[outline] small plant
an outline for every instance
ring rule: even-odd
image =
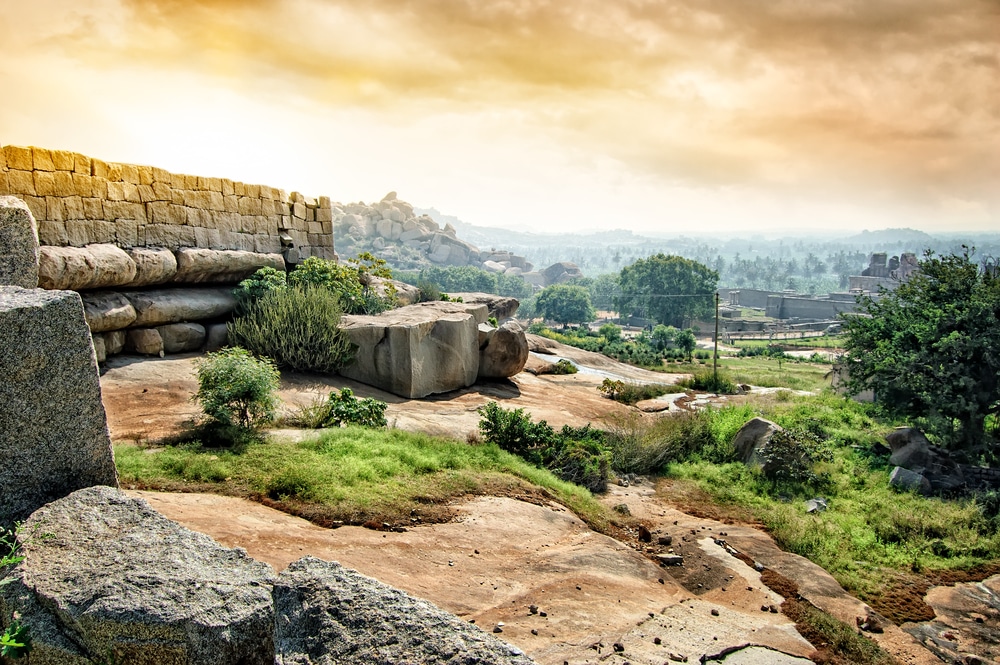
[[[578,367],[570,361],[566,359],[561,359],[552,366],[551,374],[564,375],[579,373]]]
[[[208,355],[197,363],[197,372],[199,388],[195,397],[212,423],[224,429],[233,428],[244,433],[253,432],[274,419],[277,399],[274,393],[278,390],[280,376],[273,363],[268,360],[255,358],[248,350],[237,347],[232,347]]]
[[[331,392],[327,402],[328,414],[323,426],[329,427],[333,426],[354,425],[375,428],[383,428],[387,426],[387,421],[385,417],[387,403],[371,398],[357,399],[351,389],[346,387],[340,390],[339,394],[335,391]]]
[[[26,626],[19,621],[19,617],[15,614],[6,628],[0,635],[0,656],[14,659],[18,659],[28,654],[31,650],[31,640]],[[18,539],[21,524],[17,523],[13,529],[0,530],[0,575],[5,574],[6,569],[23,561],[25,557],[20,553],[21,545]],[[0,586],[6,583],[6,580],[0,579]]]
[[[497,328],[499,327],[499,323],[497,317],[493,316],[490,316],[487,321],[492,328]]]
[[[735,394],[739,391],[736,383],[722,373],[716,375],[711,372],[703,372],[695,373],[692,378],[679,381],[677,385],[692,389],[719,394]]]
[[[335,293],[323,287],[301,286],[271,291],[250,305],[244,316],[236,318],[229,325],[229,338],[233,344],[241,346],[259,355],[271,358],[278,366],[300,371],[311,371],[323,373],[334,373],[353,359],[354,347],[346,335],[338,326],[341,315],[340,301]]]
[[[786,429],[772,433],[766,447],[759,453],[763,475],[775,485],[782,483],[806,483],[815,484],[823,480],[814,471],[814,465],[819,462],[832,460],[832,454],[814,433],[799,429]]]
[[[610,399],[618,401],[618,396],[625,390],[625,384],[620,380],[613,380],[609,378],[605,378],[598,390]]]

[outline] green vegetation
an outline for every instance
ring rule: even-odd
[[[605,378],[598,390],[608,398],[629,405],[633,405],[640,401],[654,399],[666,394],[685,392],[685,387],[674,384],[642,384],[634,382],[627,382]]]
[[[575,374],[579,371],[576,365],[567,359],[561,359],[552,365],[551,374],[564,375]]]
[[[600,353],[619,361],[654,370],[663,370],[663,360],[682,360],[689,355],[686,350],[669,346],[659,347],[644,333],[633,339],[624,339],[621,335],[621,329],[611,324],[605,324],[596,333],[583,326],[556,331],[550,329],[539,323],[529,326],[529,332],[543,336],[565,344],[589,351]],[[695,338],[691,332],[690,339]],[[609,338],[604,333],[610,333]]]
[[[928,251],[918,271],[894,290],[881,292],[877,301],[865,296],[859,300],[864,315],[843,317],[849,389],[854,392],[873,388],[881,405],[890,414],[912,418],[921,427],[937,435],[943,445],[965,451],[972,460],[1000,460],[996,424],[1000,409],[1000,353],[1000,268],[995,262],[978,265],[971,260],[972,251],[966,248],[963,254],[936,257]]]
[[[260,428],[274,420],[277,403],[276,392],[279,386],[280,376],[274,364],[269,360],[256,358],[246,350],[237,346],[208,354],[197,363],[197,375],[199,387],[195,397],[209,421],[208,427],[214,434],[227,441],[239,441],[253,435]]]
[[[661,324],[682,328],[694,321],[711,316],[714,310],[714,298],[719,273],[696,261],[673,255],[656,254],[645,259],[641,259],[622,269],[619,278],[621,294],[618,298],[618,311],[625,313],[636,312]]]
[[[448,267],[432,267],[416,271],[394,271],[394,277],[398,280],[421,288],[422,292],[426,289],[428,293],[433,290],[452,292],[480,292],[525,299],[532,295],[532,287],[520,277],[493,273],[471,266],[450,266]],[[437,298],[427,298],[428,302]]]
[[[985,499],[945,500],[898,492],[889,486],[887,459],[872,452],[895,423],[879,420],[875,408],[846,401],[828,392],[821,396],[781,398],[706,412],[713,438],[699,450],[691,450],[665,467],[665,475],[673,481],[672,492],[683,502],[684,493],[696,489],[704,497],[761,521],[783,549],[805,556],[830,572],[845,588],[891,617],[894,609],[878,604],[894,581],[918,571],[966,569],[996,561],[1000,546],[1000,519],[992,515]],[[732,460],[731,440],[738,429],[753,414],[769,418],[791,432],[785,440],[779,440],[774,456],[784,467],[769,474]],[[806,513],[805,500],[818,496],[826,498],[830,508],[820,513]],[[655,442],[657,438],[639,430],[639,434]]]
[[[724,377],[736,384],[745,384],[762,387],[809,391],[820,391],[830,386],[829,372],[832,368],[831,364],[814,362],[796,358],[785,359],[779,366],[776,360],[763,356],[745,358],[723,357],[718,362],[720,377]],[[670,367],[668,371],[699,374],[705,372],[710,365],[679,363]]]
[[[23,624],[14,615],[0,636],[0,657],[18,659],[27,655],[31,650],[31,639],[27,626]],[[0,530],[0,587],[4,584],[3,576],[9,567],[14,566],[24,560],[24,556],[20,554],[21,544],[18,539],[21,524],[17,524],[14,529],[6,529]]]
[[[302,371],[334,373],[353,359],[354,347],[338,326],[341,315],[341,300],[334,291],[315,285],[302,285],[268,291],[247,306],[244,315],[233,320],[229,325],[230,343],[244,347],[259,355],[271,358],[279,367]]]
[[[564,324],[575,323],[583,323],[594,320],[596,313],[591,303],[589,292],[584,287],[564,284],[557,284],[544,288],[535,299],[535,313],[546,319]]]
[[[281,501],[284,508],[326,525],[337,521],[361,525],[370,521],[409,525],[412,514],[431,515],[437,506],[465,494],[486,494],[496,491],[532,491],[530,486],[541,488],[599,530],[608,530],[606,510],[584,489],[561,480],[492,444],[476,445],[397,430],[373,429],[352,426],[330,429],[301,442],[270,441],[267,445],[253,444],[237,451],[205,448],[196,443],[147,450],[127,443],[114,446],[121,483],[164,489],[196,486],[202,490]]]
[[[505,410],[495,402],[490,402],[478,409],[481,416],[479,430],[485,440],[534,464],[550,470],[562,479],[582,486],[593,492],[605,492],[609,474],[609,456],[604,446],[604,433],[587,425],[581,428],[564,427],[558,433],[543,420],[535,423],[523,409]]]
[[[681,379],[677,385],[685,388],[707,392],[727,395],[736,394],[738,391],[737,383],[724,372],[720,373],[699,369],[694,372],[690,378]]]
[[[389,288],[387,293],[380,293],[374,286],[375,278],[387,280],[392,279],[392,273],[384,260],[379,259],[368,253],[362,253],[343,264],[314,257],[308,258],[288,275],[288,285],[304,287],[311,286],[325,288],[338,296],[342,310],[349,314],[375,314],[392,308],[395,304],[395,291]]]

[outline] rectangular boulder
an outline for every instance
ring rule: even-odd
[[[0,389],[0,457],[5,461],[0,468],[0,525],[8,525],[24,518],[43,505],[79,489],[95,485],[117,486],[117,477],[101,393],[96,357],[80,296],[76,292],[0,287],[0,365],[5,373]]]
[[[35,220],[28,206],[18,198],[10,196],[0,196],[0,285],[9,285],[27,288],[34,288],[38,285],[39,239]]]

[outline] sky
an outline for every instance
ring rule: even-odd
[[[231,178],[343,201],[379,201],[389,190],[418,207],[434,207],[472,224],[541,232],[629,229],[642,233],[746,235],[753,232],[844,232],[904,226],[933,232],[1000,231],[1000,0],[57,0],[0,0],[0,85],[0,143],[67,149],[110,161],[150,164],[176,172]]]

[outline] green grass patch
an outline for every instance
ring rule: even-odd
[[[665,475],[681,486],[693,484],[718,504],[745,510],[762,523],[782,548],[808,558],[830,572],[842,586],[891,617],[891,609],[877,607],[895,573],[967,570],[1000,560],[1000,521],[986,516],[974,499],[940,499],[899,492],[890,487],[888,461],[869,452],[893,425],[876,419],[872,409],[827,393],[819,396],[772,399],[709,412],[713,430],[720,441],[730,440],[748,416],[761,415],[787,428],[801,429],[820,437],[831,458],[816,465],[816,481],[807,483],[776,483],[766,480],[760,472],[737,462],[718,464],[695,457],[669,465]],[[828,499],[829,509],[819,513],[806,513],[805,501],[818,496]]]
[[[777,387],[798,390],[818,391],[830,385],[830,380],[826,377],[833,365],[785,359],[779,363],[777,359],[758,357],[744,358],[720,357],[718,364],[720,372],[736,383],[764,387]],[[711,370],[710,362],[705,365],[694,363],[674,364],[667,367],[669,372],[704,373]]]
[[[196,484],[220,493],[308,505],[308,513],[328,520],[360,525],[370,521],[408,524],[411,510],[426,514],[430,505],[441,505],[461,495],[489,493],[499,487],[542,491],[562,503],[597,530],[607,530],[609,521],[604,507],[585,489],[563,481],[492,444],[471,445],[451,440],[395,430],[376,430],[354,427],[332,429],[300,442],[273,441],[265,444],[250,444],[240,452],[204,448],[196,444],[150,449],[128,444],[116,444],[115,452],[121,483],[153,488],[175,489],[182,484]]]

